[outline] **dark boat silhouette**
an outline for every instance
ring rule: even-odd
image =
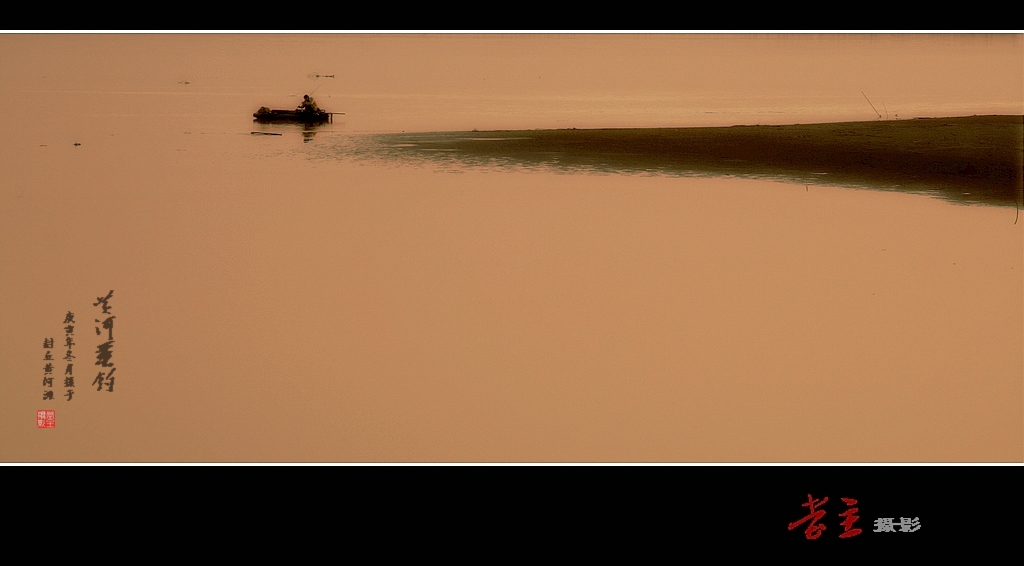
[[[285,122],[304,123],[308,124],[315,123],[332,122],[333,113],[320,110],[313,111],[300,109],[296,110],[287,110],[271,109],[267,107],[261,107],[258,111],[253,114],[255,121],[262,122]]]

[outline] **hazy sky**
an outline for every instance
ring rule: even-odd
[[[861,92],[892,107],[920,104],[956,104],[1024,110],[1024,34],[770,34],[328,34],[300,35],[202,34],[189,36],[158,34],[87,35],[71,34],[8,34],[0,36],[0,83],[5,88],[45,89],[52,88],[142,91],[165,90],[176,85],[167,79],[187,80],[195,92],[233,92],[276,87],[289,77],[301,90],[306,75],[313,71],[338,77],[319,92],[323,95],[571,96],[663,96],[727,98],[755,98],[764,107],[820,98],[863,102]]]

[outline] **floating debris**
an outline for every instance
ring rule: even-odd
[[[253,135],[258,135],[277,136],[281,136],[282,134],[281,133],[267,132],[262,132],[254,131],[250,133]]]
[[[327,75],[323,75],[316,73],[309,73],[306,77],[311,79],[322,78],[335,78],[335,74]]]
[[[182,84],[187,85],[191,83],[188,81],[178,81],[178,84]]]
[[[76,146],[80,146],[83,145],[79,142],[76,142],[72,145]]]

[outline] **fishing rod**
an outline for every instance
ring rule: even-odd
[[[335,115],[345,115],[345,113],[343,112],[328,112],[328,114]],[[324,83],[322,83],[316,87],[310,94],[310,96],[320,87]]]
[[[877,112],[877,109],[871,104],[869,99],[866,96],[862,90],[862,94],[868,102],[871,107],[878,117],[879,120],[881,118],[881,114]]]
[[[326,112],[324,113],[331,115],[333,118],[333,115],[345,115],[345,113],[343,112]],[[314,90],[310,92],[308,96],[312,99],[312,94],[316,92],[316,90],[320,88],[321,87],[323,83],[319,84]]]

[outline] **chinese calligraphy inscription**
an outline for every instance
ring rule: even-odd
[[[806,502],[801,505],[808,508],[808,514],[799,520],[788,524],[788,530],[792,531],[805,523],[808,523],[804,533],[806,540],[817,540],[827,528],[825,524],[818,524],[826,515],[824,508],[828,501],[828,497],[816,499],[809,493]],[[844,519],[840,524],[844,529],[838,536],[841,540],[860,535],[863,531],[859,528],[854,528],[854,524],[861,518],[857,514],[859,510],[857,499],[842,497],[841,501],[846,505],[847,509],[838,515]],[[912,519],[904,517],[897,522],[892,518],[881,518],[875,519],[873,532],[915,532],[921,528],[920,521],[918,517]]]
[[[109,301],[114,293],[111,289],[105,297],[97,297],[97,301],[92,306],[101,306],[101,315],[108,315],[102,320],[94,319],[96,323],[100,323],[102,327],[107,332],[106,341],[99,345],[96,352],[97,360],[94,364],[110,370],[105,373],[101,370],[91,384],[97,386],[97,391],[102,391],[105,385],[108,392],[113,392],[115,379],[114,375],[116,368],[111,360],[113,355],[112,347],[114,343],[113,330],[115,316],[110,313],[111,306]],[[102,336],[101,327],[96,325],[95,329],[98,336]]]
[[[52,402],[55,398],[55,380],[60,388],[60,379],[54,375],[63,364],[64,369],[62,378],[66,401],[72,401],[75,393],[75,347],[77,343],[75,335],[75,313],[68,310],[62,322],[65,337],[62,343],[51,337],[44,337],[42,345],[44,350],[42,383],[43,389],[42,400]],[[111,311],[110,301],[115,291],[111,290],[105,296],[97,297],[92,306],[100,308],[100,318],[94,319],[97,324],[95,330],[101,341],[97,347],[95,364],[102,368],[92,383],[100,391],[113,392],[114,388],[116,367],[112,360],[114,339],[113,332],[115,316]],[[38,410],[37,415],[37,428],[55,428],[54,410]],[[62,346],[67,351],[59,361],[52,351]]]

